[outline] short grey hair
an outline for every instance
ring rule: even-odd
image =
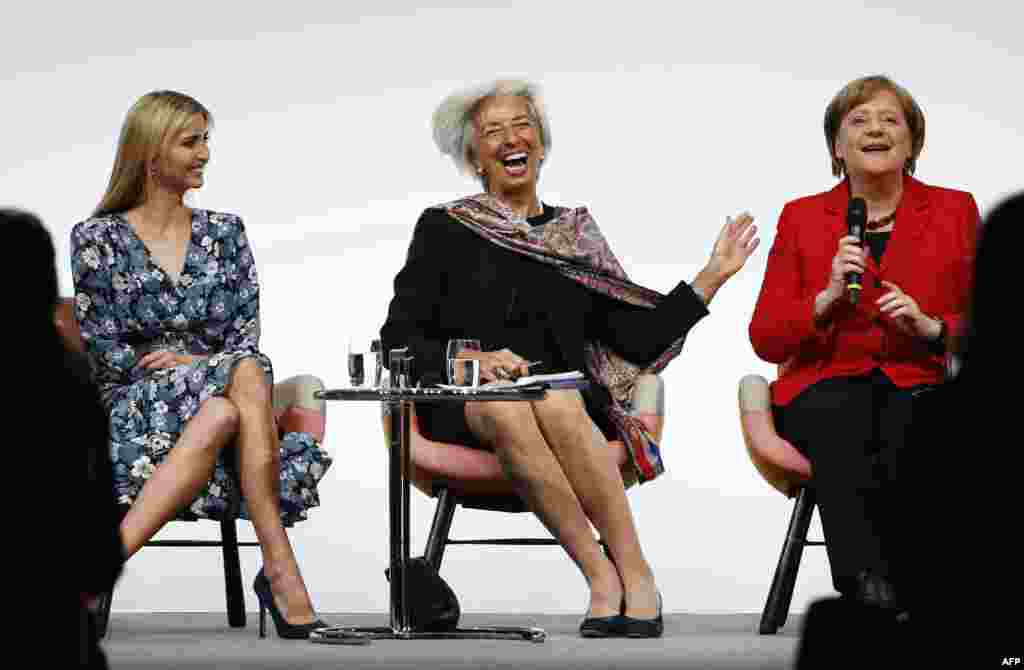
[[[450,156],[459,170],[478,179],[475,169],[475,117],[483,100],[500,95],[524,97],[534,121],[537,125],[545,156],[549,153],[552,145],[550,126],[545,110],[538,84],[522,80],[496,80],[456,91],[445,98],[434,112],[432,122],[434,140],[442,154]]]

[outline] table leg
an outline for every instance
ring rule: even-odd
[[[389,401],[390,441],[388,468],[390,587],[391,627],[355,627],[341,626],[318,629],[310,637],[311,643],[342,644],[364,642],[369,639],[520,639],[541,643],[547,638],[544,629],[529,627],[472,627],[436,632],[414,631],[409,621],[406,569],[410,556],[410,524],[411,422],[412,400]]]
[[[409,557],[409,512],[410,508],[409,481],[411,401],[402,401],[391,406],[391,439],[389,465],[389,515],[391,626],[396,633],[404,633],[410,630],[408,613],[406,567]]]

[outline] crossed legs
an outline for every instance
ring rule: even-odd
[[[545,400],[532,403],[467,403],[465,411],[469,427],[480,440],[493,448],[504,469],[530,507],[577,564],[588,583],[591,598],[589,616],[606,616],[619,613],[621,602],[625,602],[626,614],[639,618],[651,618],[657,614],[657,594],[653,574],[642,552],[620,473],[606,442],[587,414],[580,394],[575,391],[550,392]],[[610,561],[592,535],[591,522],[607,544],[615,562]]]
[[[167,457],[155,470],[122,522],[121,533],[127,556],[132,556],[165,524],[196,496],[212,474],[218,456],[227,444],[235,440],[242,491],[261,549],[264,573],[270,582],[277,606],[292,624],[310,623],[315,620],[312,605],[288,538],[280,519],[279,500],[280,451],[273,419],[270,384],[259,363],[248,357],[236,366],[226,396],[207,399],[190,421]]]

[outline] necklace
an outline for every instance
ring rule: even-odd
[[[866,231],[874,231],[886,226],[894,221],[896,213],[894,210],[893,212],[874,221],[867,222],[866,227]]]

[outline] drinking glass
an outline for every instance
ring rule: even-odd
[[[381,340],[375,339],[371,342],[370,355],[370,360],[373,365],[373,379],[372,386],[379,389],[381,387],[384,367],[384,354]]]
[[[365,382],[366,354],[362,352],[348,352],[348,370],[351,387],[361,387]]]
[[[446,377],[449,384],[459,386],[474,387],[479,385],[480,368],[477,360],[459,356],[460,352],[468,351],[481,352],[480,340],[464,339],[449,339],[447,346],[446,359]]]
[[[467,358],[451,358],[447,360],[447,377],[450,385],[461,387],[472,388],[479,386],[480,374],[479,360]]]
[[[411,388],[414,376],[414,357],[410,355],[407,347],[390,349],[388,359],[390,371],[389,378],[389,384],[391,388],[400,389]]]
[[[369,355],[364,351],[354,346],[352,340],[349,340],[348,347],[347,364],[350,383],[352,387],[362,387],[366,381],[366,371]]]

